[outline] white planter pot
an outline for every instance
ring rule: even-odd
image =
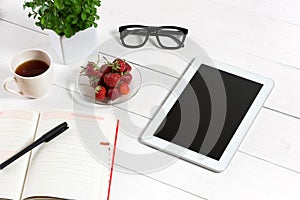
[[[63,64],[67,64],[85,58],[99,45],[99,41],[97,31],[97,29],[93,28],[89,28],[87,29],[79,32],[70,38],[66,38],[65,36],[59,36],[53,31],[49,31],[48,36],[49,34],[49,37],[50,43],[53,48],[62,62]]]

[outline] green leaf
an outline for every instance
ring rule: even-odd
[[[98,8],[101,4],[101,1],[99,0],[95,0],[95,2],[94,2],[97,7],[98,5]]]
[[[74,9],[75,14],[79,14],[83,11],[82,10],[80,5],[76,5],[75,4]]]
[[[63,0],[54,0],[54,4],[57,9],[59,10],[63,10],[64,9],[64,5]]]
[[[86,20],[87,19],[87,15],[84,13],[81,14],[81,19],[84,20]]]
[[[68,38],[69,38],[73,35],[71,35],[71,30],[68,28],[67,27],[64,31],[65,36]]]

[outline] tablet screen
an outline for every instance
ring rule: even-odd
[[[155,132],[154,136],[207,156],[215,160],[219,160],[254,100],[263,86],[262,84],[246,79],[206,65],[202,64],[176,102],[168,113],[166,117]],[[212,92],[219,90],[224,92],[218,97],[218,93],[212,98]],[[217,84],[214,80],[221,79],[222,84]],[[220,124],[221,129],[213,129]],[[196,99],[195,103],[192,103],[192,99]],[[210,146],[209,148],[202,148],[206,146]],[[219,108],[217,110],[213,108]],[[220,117],[222,114],[224,117]],[[206,143],[211,143],[207,145]]]

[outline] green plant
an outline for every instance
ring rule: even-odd
[[[68,39],[69,38],[79,31],[86,29],[90,27],[97,27],[97,23],[95,21],[100,18],[97,14],[97,9],[101,4],[101,0],[31,0],[24,3],[23,9],[29,8],[30,9],[28,17],[32,17],[37,20],[35,24],[43,29],[49,29],[54,31],[61,36],[65,35]]]

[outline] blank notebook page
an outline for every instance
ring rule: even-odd
[[[54,112],[52,113],[46,113],[41,115],[37,136],[37,138],[52,128],[65,121],[67,122],[70,128],[48,143],[42,145],[33,151],[24,189],[23,198],[26,198],[32,196],[49,196],[70,199],[106,199],[108,184],[108,180],[109,168],[92,158],[83,146],[80,140],[76,126],[80,123],[80,126],[84,126],[86,134],[88,134],[95,130],[88,126],[96,121],[96,120],[83,115],[76,118],[75,121],[73,114],[66,112]],[[99,119],[98,122],[103,127],[107,129],[107,121]],[[114,131],[115,127],[111,129]],[[105,196],[100,198],[101,195]]]
[[[36,125],[38,118],[38,114],[24,111],[0,111],[0,164],[6,160],[27,145],[33,141]],[[0,197],[10,199],[19,199],[21,194],[28,163],[30,153],[27,153],[0,171]]]

